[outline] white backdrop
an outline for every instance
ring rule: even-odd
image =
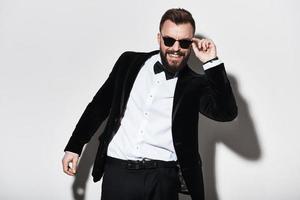
[[[225,124],[211,121],[202,116],[199,121],[200,149],[204,164],[203,168],[205,179],[206,197],[210,200],[251,200],[255,199],[274,200],[300,200],[300,164],[299,155],[300,149],[298,128],[299,104],[300,96],[296,86],[300,85],[298,60],[299,54],[299,3],[295,0],[215,1],[178,0],[174,1],[134,1],[58,0],[47,1],[35,0],[0,0],[0,132],[1,136],[0,155],[0,199],[10,200],[25,199],[61,200],[74,199],[87,200],[100,199],[101,182],[93,183],[90,174],[90,169],[96,142],[89,145],[82,157],[79,174],[76,179],[63,174],[61,164],[64,148],[78,120],[87,104],[105,80],[118,56],[125,50],[150,51],[158,48],[156,37],[160,17],[168,8],[181,7],[188,9],[196,20],[197,32],[214,40],[217,46],[219,56],[224,62],[236,95],[240,113],[236,120]],[[180,199],[188,199],[185,195]]]

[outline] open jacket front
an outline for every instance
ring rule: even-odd
[[[188,191],[181,190],[178,192],[189,193],[193,200],[204,199],[204,191],[201,159],[198,150],[198,122],[199,112],[208,117],[214,120],[221,121],[232,121],[237,115],[237,108],[230,84],[227,77],[224,64],[221,64],[212,68],[205,70],[205,74],[196,74],[187,66],[179,72],[173,101],[172,120],[172,134],[174,146],[178,160],[177,161]],[[93,99],[87,106],[78,123],[67,145],[64,150],[76,153],[81,154],[84,144],[88,143],[90,139],[104,120],[108,117],[107,125],[99,138],[99,145],[95,160],[92,174],[94,182],[99,181],[103,175],[107,149],[109,143],[118,129],[125,111],[128,98],[137,74],[147,59],[153,55],[159,53],[159,50],[148,53],[126,52],[122,54],[114,66],[108,78],[96,94]]]

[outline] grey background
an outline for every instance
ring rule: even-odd
[[[212,200],[284,199],[295,200],[300,198],[300,174],[298,117],[300,96],[297,87],[300,83],[298,62],[299,54],[299,2],[291,0],[281,1],[277,0],[243,1],[234,0],[224,1],[197,1],[193,0],[177,1],[133,1],[57,0],[48,1],[34,0],[0,0],[0,132],[1,136],[0,155],[0,198],[9,200],[20,199],[83,199],[87,200],[100,199],[101,189],[101,182],[93,183],[90,174],[90,167],[93,157],[95,141],[88,146],[80,164],[81,170],[76,179],[63,174],[61,164],[64,148],[84,108],[107,77],[115,61],[122,52],[128,50],[149,51],[159,48],[156,39],[160,17],[170,7],[184,7],[192,13],[197,23],[197,34],[213,39],[217,46],[219,56],[224,62],[235,92],[240,111],[239,116],[235,121],[228,123],[214,122],[200,115],[199,126],[199,146],[204,163],[203,167],[207,199]],[[195,71],[202,69],[193,58],[190,62]],[[180,199],[188,199],[185,195]]]

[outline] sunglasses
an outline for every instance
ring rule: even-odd
[[[166,36],[162,36],[164,43],[164,45],[168,47],[172,47],[176,41],[178,41],[181,48],[186,49],[188,49],[192,43],[194,41],[187,39],[177,40],[171,37]]]

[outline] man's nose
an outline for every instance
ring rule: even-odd
[[[175,42],[172,47],[172,48],[174,51],[178,51],[180,48],[179,41],[175,41]]]

